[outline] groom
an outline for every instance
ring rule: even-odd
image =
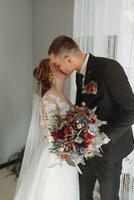
[[[93,194],[94,186],[97,179],[99,181],[100,187],[101,200],[119,200],[118,194],[119,190],[120,177],[122,166],[122,159],[128,155],[132,151],[134,147],[134,143],[131,126],[134,122],[134,95],[131,88],[125,73],[123,69],[120,64],[116,61],[106,58],[96,57],[91,54],[85,54],[80,51],[79,47],[73,39],[66,36],[58,36],[52,43],[49,48],[48,52],[51,63],[55,64],[63,73],[70,75],[73,71],[77,71],[76,76],[77,91],[76,100],[76,104],[80,106],[83,101],[91,109],[97,106],[96,113],[99,119],[107,121],[107,125],[104,125],[101,127],[103,143],[102,148],[102,157],[98,157],[96,156],[86,161],[86,166],[81,166],[82,175],[79,175],[80,189],[80,200],[93,200]]]

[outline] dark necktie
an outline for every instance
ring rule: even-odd
[[[77,72],[76,75],[76,83],[78,88],[80,85],[82,85],[82,79],[84,75],[80,73]]]

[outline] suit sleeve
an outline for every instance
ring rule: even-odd
[[[128,79],[123,69],[119,63],[115,61],[111,61],[107,63],[104,72],[104,80],[106,85],[108,89],[110,94],[115,101],[123,108],[125,114],[123,116],[119,116],[117,121],[112,124],[110,124],[106,133],[113,143],[115,143],[134,123],[134,95],[132,91],[131,87],[128,81]]]

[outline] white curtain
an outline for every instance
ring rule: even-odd
[[[134,0],[74,0],[74,16],[73,35],[74,39],[78,44],[83,52],[89,52],[97,56],[101,56],[111,58],[117,60],[124,68],[126,72],[133,90],[134,90]],[[123,161],[123,167],[121,179],[120,198],[122,200],[130,200],[134,199],[134,171],[132,175],[132,167],[134,169],[134,160],[133,162],[134,156],[134,151]],[[73,88],[70,93],[71,101],[75,102],[76,93],[75,76],[75,72],[71,78],[71,88]]]

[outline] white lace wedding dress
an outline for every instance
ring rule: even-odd
[[[43,120],[42,116],[41,119],[41,124],[44,128],[44,139],[37,150],[31,162],[29,167],[26,172],[17,189],[16,194],[14,198],[14,200],[79,200],[79,188],[78,173],[77,169],[66,164],[61,165],[59,164],[53,167],[49,166],[54,163],[56,158],[53,154],[49,152],[49,148],[51,144],[47,135],[48,128],[50,127],[53,122],[53,117],[55,114],[58,107],[59,112],[62,113],[66,113],[70,106],[69,103],[61,101],[59,97],[55,97],[55,96],[50,95],[42,99],[42,103],[40,107],[40,111],[41,115],[41,117],[44,110],[47,115],[48,120]]]

